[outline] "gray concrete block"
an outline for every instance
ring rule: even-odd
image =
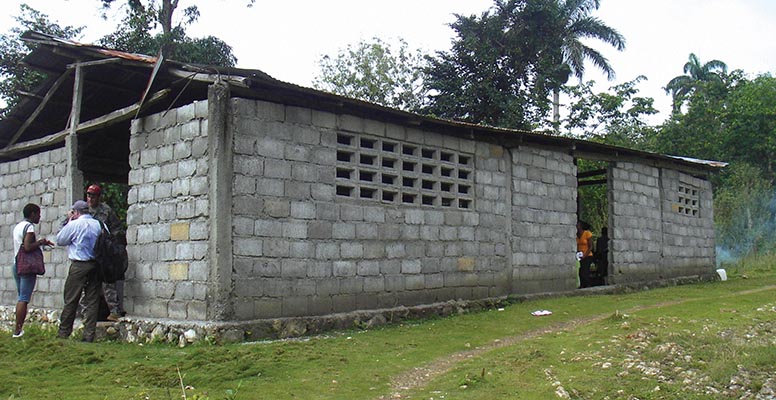
[[[153,299],[149,301],[150,305],[150,313],[152,317],[159,318],[169,318],[168,309],[168,301],[164,300]]]
[[[264,241],[258,238],[244,237],[235,237],[233,240],[233,247],[235,255],[246,256],[261,256],[265,253],[263,252],[264,246]]]
[[[309,183],[293,181],[286,181],[284,184],[284,195],[288,198],[294,200],[311,200],[311,184]]]
[[[263,241],[263,255],[270,257],[288,257],[290,254],[290,243],[287,239],[265,238]]]
[[[411,260],[401,260],[401,274],[419,274],[421,271],[422,265],[421,261],[417,259]]]
[[[425,279],[423,275],[407,275],[403,277],[404,282],[404,286],[406,290],[420,290],[425,289]]]
[[[328,260],[333,259],[337,259],[340,257],[339,252],[339,245],[335,243],[316,243],[316,258]]]
[[[347,277],[340,278],[340,292],[344,294],[355,294],[363,292],[364,278],[356,276],[351,276]]]
[[[308,230],[308,235],[310,239],[329,239],[333,238],[333,227],[331,222],[323,221],[311,221]]]
[[[289,123],[294,123],[306,125],[310,125],[312,122],[312,110],[308,108],[295,107],[291,106],[286,106],[285,121]]]
[[[342,115],[338,115],[338,128],[344,131],[359,133],[363,133],[365,129],[363,124],[365,124],[364,119],[350,115],[344,114]]]
[[[291,178],[291,163],[285,160],[265,159],[265,165],[264,174],[266,177],[273,178],[287,179]]]
[[[334,223],[332,226],[332,237],[336,239],[354,239],[356,234],[356,227],[354,224],[346,223]]]
[[[266,298],[263,298],[254,300],[254,316],[251,318],[273,318],[282,315],[281,303],[280,299]]]
[[[334,261],[333,266],[333,276],[337,277],[341,277],[356,276],[357,270],[357,265],[355,261]]]
[[[275,218],[285,218],[290,216],[290,202],[286,200],[266,200],[264,204],[264,212],[269,216]]]
[[[336,127],[336,117],[334,114],[322,111],[312,110],[311,119],[312,125],[319,127],[331,129]]]
[[[351,311],[356,309],[356,298],[355,294],[340,294],[338,295],[333,295],[331,298],[334,312],[346,312]]]
[[[281,104],[267,102],[261,101],[256,101],[256,114],[261,120],[268,121],[285,121],[285,107]]]
[[[240,298],[234,300],[234,310],[235,318],[239,320],[249,320],[254,318],[255,312],[254,313],[255,301],[250,298]]]
[[[364,209],[363,207],[346,204],[341,206],[340,207],[340,218],[344,221],[364,221]]]
[[[304,239],[308,237],[308,231],[307,233],[308,226],[306,222],[283,222],[282,225],[282,236],[286,238],[299,239]]]
[[[281,261],[281,276],[284,278],[305,278],[307,275],[307,264],[305,261],[292,259],[285,259]]]
[[[364,253],[362,244],[357,242],[345,242],[341,244],[340,253],[341,257],[346,258],[362,258]]]
[[[355,224],[356,231],[355,231],[357,239],[365,240],[372,239],[379,239],[379,234],[378,225],[374,224]]]
[[[339,212],[339,208],[336,204],[320,203],[316,203],[316,219],[320,220],[331,221],[338,219]]]

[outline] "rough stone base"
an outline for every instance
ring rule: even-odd
[[[120,322],[98,322],[96,340],[116,340],[131,343],[171,343],[181,347],[200,342],[219,344],[249,341],[283,339],[320,334],[329,331],[352,329],[367,329],[378,326],[406,321],[442,317],[503,307],[515,303],[543,298],[597,294],[615,294],[708,281],[719,280],[719,276],[710,274],[657,281],[593,287],[574,291],[531,294],[467,301],[453,301],[413,307],[401,307],[309,317],[269,319],[235,322],[178,321],[167,319],[147,319],[128,317],[122,318]],[[54,327],[58,326],[59,310],[29,309],[27,323],[37,323]],[[14,307],[0,306],[0,317],[6,330],[10,332],[14,315]],[[74,337],[79,337],[82,324],[76,320]]]

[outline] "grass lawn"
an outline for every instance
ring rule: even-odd
[[[55,333],[29,323],[24,338],[12,339],[9,334],[0,336],[0,399],[403,399],[690,399],[739,398],[747,394],[766,393],[776,385],[776,258],[741,264],[728,270],[729,281],[664,288],[627,294],[552,298],[513,304],[503,309],[385,327],[369,331],[355,330],[295,340],[213,346],[204,343],[182,348],[164,344],[85,343],[55,339]],[[530,312],[545,309],[553,311],[551,316],[535,317]]]

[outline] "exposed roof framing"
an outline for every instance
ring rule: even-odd
[[[157,65],[158,57],[127,53],[92,45],[83,44],[35,32],[26,32],[21,39],[37,44],[37,48],[25,58],[25,63],[34,69],[49,74],[41,86],[24,98],[0,123],[0,161],[22,157],[33,152],[62,146],[63,130],[67,122],[73,91],[66,83],[72,83],[73,78],[64,78],[75,65],[86,66],[81,118],[77,132],[91,132],[89,148],[101,149],[99,156],[85,152],[80,166],[87,175],[108,174],[118,180],[125,179],[129,171],[128,156],[129,120],[207,98],[207,87],[217,80],[229,82],[233,96],[267,101],[341,114],[343,113],[455,136],[486,141],[508,147],[531,145],[559,149],[575,156],[602,160],[631,159],[645,159],[695,171],[711,171],[727,165],[724,163],[673,157],[541,133],[496,128],[423,116],[279,81],[258,70],[195,65],[168,60]],[[142,103],[144,92],[157,94]],[[105,159],[118,161],[114,163],[100,162]],[[153,75],[155,65],[159,73]]]

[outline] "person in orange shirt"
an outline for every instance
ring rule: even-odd
[[[589,224],[583,221],[578,221],[576,227],[577,231],[576,236],[577,248],[577,252],[581,254],[579,273],[580,288],[591,287],[591,278],[590,267],[594,259],[593,254],[593,236]]]

